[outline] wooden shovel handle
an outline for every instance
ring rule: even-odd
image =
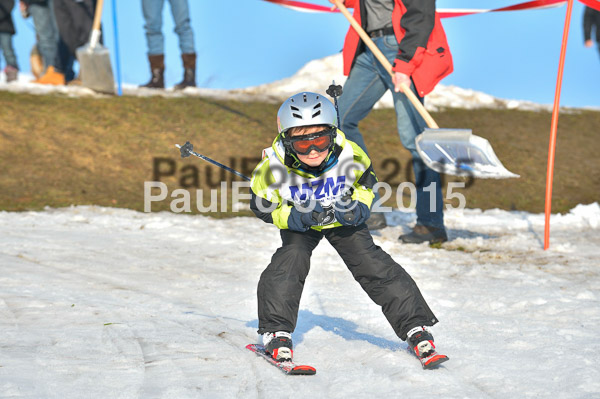
[[[92,30],[100,30],[103,6],[103,0],[97,0],[97,2],[94,17],[92,28]]]
[[[357,21],[353,17],[345,6],[338,0],[333,0],[333,2],[340,11],[347,19],[363,41],[373,53],[392,77],[394,77],[394,73],[392,70],[392,65],[367,34]],[[429,128],[437,129],[439,128],[437,124],[411,89],[404,84],[400,85],[402,91],[409,99],[413,105],[426,122]]]

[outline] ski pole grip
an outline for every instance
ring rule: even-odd
[[[326,90],[326,94],[333,98],[339,97],[342,93],[342,87],[341,85],[337,85],[333,84],[329,86],[330,87]]]
[[[185,158],[190,156],[193,150],[193,146],[188,140],[184,145],[179,147],[181,156],[181,158]]]

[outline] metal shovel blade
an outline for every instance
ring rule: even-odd
[[[115,87],[113,73],[108,49],[103,46],[99,43],[91,48],[89,43],[77,49],[76,55],[80,65],[80,74],[82,85],[98,92],[110,94],[115,94]]]
[[[517,178],[521,176],[511,172],[504,167],[496,155],[488,140],[472,134],[470,129],[427,129],[416,138],[416,147],[418,152],[426,165],[437,172],[451,175],[498,179],[509,178]]]

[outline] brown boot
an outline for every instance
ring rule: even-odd
[[[34,44],[30,53],[30,61],[31,71],[37,80],[42,76],[44,70],[44,65],[43,60],[40,54],[38,49],[37,44]]]
[[[18,69],[13,66],[9,65],[7,66],[6,66],[4,70],[6,78],[6,82],[8,83],[17,80],[18,76]]]
[[[161,55],[148,55],[151,71],[152,76],[150,81],[146,84],[139,87],[152,88],[164,88],[164,72],[165,68],[164,63],[164,55],[160,54]]]
[[[182,58],[184,70],[184,76],[183,81],[174,86],[174,90],[182,90],[188,87],[196,87],[195,70],[196,72],[196,53],[188,53],[186,54],[182,54]]]
[[[38,79],[33,81],[34,83],[54,85],[65,85],[65,75],[62,73],[56,71],[53,66],[48,66],[45,73]]]

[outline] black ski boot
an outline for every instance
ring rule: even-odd
[[[447,356],[437,353],[432,334],[424,327],[417,327],[410,330],[408,334],[407,342],[414,353],[419,359],[424,369],[428,369],[433,368],[450,359]]]
[[[263,341],[266,352],[277,361],[292,361],[293,355],[293,346],[291,334],[283,331],[272,333],[266,333],[263,337]]]

